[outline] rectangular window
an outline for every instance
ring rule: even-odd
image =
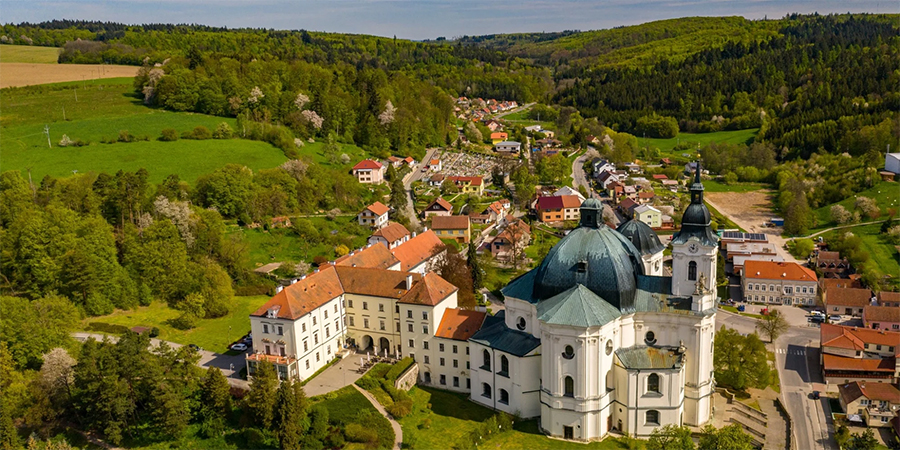
[[[327,320],[328,318],[328,312],[327,310],[323,310],[323,318]]]
[[[458,361],[457,359],[453,359],[453,366],[454,368],[458,368]]]
[[[466,387],[467,389],[471,389],[471,382],[470,378],[466,378]]]
[[[439,365],[441,366],[445,366],[445,358],[441,357],[439,361]]]
[[[339,319],[335,319],[334,321],[334,325],[337,332],[338,331],[340,330],[340,324]]]
[[[266,344],[265,347],[265,352],[267,355],[271,354],[271,350],[270,345]]]
[[[276,329],[276,334],[279,335],[283,335],[283,326],[279,325],[278,325]]]
[[[334,306],[334,312],[337,313],[338,313],[338,306],[336,303]]]
[[[367,301],[366,303],[364,300],[362,309],[364,310],[368,310],[368,306]]]
[[[325,327],[325,332],[326,338],[330,337],[330,330],[328,326]]]
[[[280,356],[285,357],[286,355],[286,351],[284,346],[279,346]]]
[[[368,318],[364,318],[364,328],[367,329],[369,328],[369,320]]]
[[[309,360],[306,360],[305,363],[306,369],[309,369],[310,368],[310,364]]]
[[[400,313],[400,309],[399,304],[395,304],[395,313],[398,314]]]
[[[440,384],[442,385],[446,385],[446,376],[442,374],[440,376]]]
[[[415,340],[411,339],[409,341],[408,347],[410,348],[414,348],[414,341]]]
[[[458,351],[458,346],[454,344],[452,347],[452,353],[456,354]]]
[[[319,343],[318,334],[316,333],[314,333],[314,345],[318,345]]]
[[[317,319],[314,315],[312,318],[312,324],[313,326],[317,325]]]
[[[320,353],[318,352],[316,352],[316,361],[319,362],[320,360]]]
[[[331,347],[329,344],[326,349],[328,355],[331,355]]]
[[[423,341],[423,349],[428,350],[429,348],[429,342],[427,341]]]
[[[422,318],[423,320],[427,320],[428,319],[428,315],[427,311],[423,311],[422,314]]]
[[[412,323],[408,323],[408,330],[409,332],[413,332],[414,330],[414,324]]]
[[[263,324],[263,334],[268,334],[269,332],[269,325],[267,324]]]
[[[384,306],[383,304],[379,304],[379,312],[384,312]]]
[[[469,355],[469,349],[470,348],[466,347],[466,355]]]
[[[380,326],[379,328],[381,331],[385,331],[386,330],[385,326],[385,322],[384,320],[380,320]]]
[[[466,363],[466,369],[470,369],[470,361],[467,360]]]
[[[308,350],[308,341],[306,340],[303,341],[303,346],[304,352],[307,352]]]
[[[348,305],[351,309],[353,306],[353,302],[352,300],[348,300]]]
[[[301,327],[302,332],[306,332],[306,325],[307,324],[303,323],[302,322]]]
[[[439,346],[439,350],[440,352],[444,352],[445,350],[444,344],[442,343],[440,343]]]
[[[351,326],[355,326],[354,322],[354,318],[353,316],[349,316],[349,325]]]
[[[429,326],[425,325],[423,327],[423,334],[428,334],[428,327]]]
[[[453,387],[459,387],[459,377],[455,376],[453,378]]]
[[[411,319],[413,318],[413,314],[412,310],[407,310],[407,318]]]
[[[430,359],[428,355],[425,355],[424,358],[424,362],[425,364],[429,364],[430,363]]]

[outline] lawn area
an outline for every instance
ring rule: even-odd
[[[254,268],[271,262],[300,261],[312,262],[315,256],[320,255],[331,260],[335,259],[334,247],[340,244],[347,245],[350,250],[365,246],[371,231],[357,225],[356,216],[339,216],[333,222],[324,217],[314,217],[302,218],[310,221],[321,234],[320,241],[312,243],[302,240],[289,229],[274,229],[266,231],[261,228],[251,229],[234,226],[229,227],[229,231],[233,233],[241,233],[250,247],[249,258],[250,268]]]
[[[5,63],[28,63],[57,64],[60,48],[36,46],[18,45],[0,45],[0,62]]]
[[[882,216],[878,220],[883,220],[887,218],[889,209],[900,209],[900,184],[893,182],[881,181],[870,189],[860,192],[854,196],[835,203],[843,206],[849,211],[854,211],[855,198],[860,196],[874,199],[880,208]],[[830,218],[830,208],[835,204],[829,204],[816,209],[814,212],[817,218],[817,228],[809,231],[812,233],[838,225]],[[862,219],[863,222],[867,222],[871,219]]]
[[[328,410],[330,422],[334,425],[344,428],[351,423],[359,423],[367,428],[374,429],[379,437],[380,448],[390,449],[394,440],[394,433],[389,421],[380,414],[364,395],[351,386],[347,386],[331,393],[310,399],[313,405],[319,404]],[[348,443],[343,449],[350,450],[360,450],[370,448],[361,443]]]
[[[93,331],[90,324],[99,324],[120,325],[130,328],[135,326],[158,327],[160,331],[159,338],[181,344],[195,344],[206,350],[221,353],[227,351],[227,346],[247,333],[250,327],[248,316],[270,298],[266,296],[247,296],[245,297],[234,297],[229,314],[218,319],[200,319],[194,329],[186,331],[179,330],[170,325],[170,320],[179,316],[182,312],[169,308],[164,302],[156,301],[149,306],[127,311],[119,310],[107,316],[93,317],[85,319],[82,324],[82,330]]]
[[[752,142],[759,130],[755,128],[753,129],[730,131],[722,131],[710,133],[680,133],[674,138],[667,139],[638,137],[638,144],[640,148],[647,147],[651,148],[655,147],[660,150],[660,157],[672,157],[691,160],[695,159],[696,149],[698,144],[702,147],[712,143],[748,144]],[[689,144],[691,148],[675,152],[674,147],[680,144]],[[681,156],[686,153],[688,157]]]
[[[415,387],[409,391],[414,400],[413,413],[399,421],[402,427],[405,441],[412,437],[415,442],[415,447],[427,449],[450,448],[456,443],[468,438],[468,434],[478,425],[492,416],[496,412],[468,400],[466,395],[422,387]],[[526,420],[515,423],[514,430],[497,434],[485,441],[482,448],[546,450],[564,449],[609,450],[626,448],[619,441],[612,439],[587,444],[551,439],[540,433],[536,420]]]
[[[742,193],[755,191],[757,190],[770,188],[769,185],[761,183],[744,183],[726,184],[711,180],[704,180],[703,184],[705,192],[735,192]]]
[[[826,241],[831,238],[837,233],[842,233],[851,232],[860,237],[862,242],[860,246],[861,250],[868,252],[871,261],[865,264],[874,264],[875,268],[881,273],[893,276],[895,281],[900,273],[900,255],[894,246],[889,243],[880,233],[881,224],[869,225],[831,231],[825,235]]]

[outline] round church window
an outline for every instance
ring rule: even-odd
[[[653,331],[648,331],[645,335],[645,342],[652,345],[656,343],[655,335]]]
[[[520,330],[525,330],[526,326],[526,322],[524,318],[523,317],[519,317],[517,323],[517,328]]]
[[[567,345],[564,350],[563,354],[561,355],[566,359],[570,359],[574,358],[574,350],[572,346],[568,345]]]
[[[613,349],[613,343],[611,339],[607,341],[605,351],[606,355],[610,355],[612,353]]]

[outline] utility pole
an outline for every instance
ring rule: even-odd
[[[51,148],[52,148],[49,131],[49,125],[45,125],[44,132],[45,136],[46,135],[48,142],[48,147]]]

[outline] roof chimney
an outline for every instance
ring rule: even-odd
[[[276,294],[281,292],[283,290],[283,286],[279,285],[277,285],[275,290]]]
[[[412,274],[408,274],[406,277],[406,290],[410,290],[412,286],[413,281],[413,277]]]

